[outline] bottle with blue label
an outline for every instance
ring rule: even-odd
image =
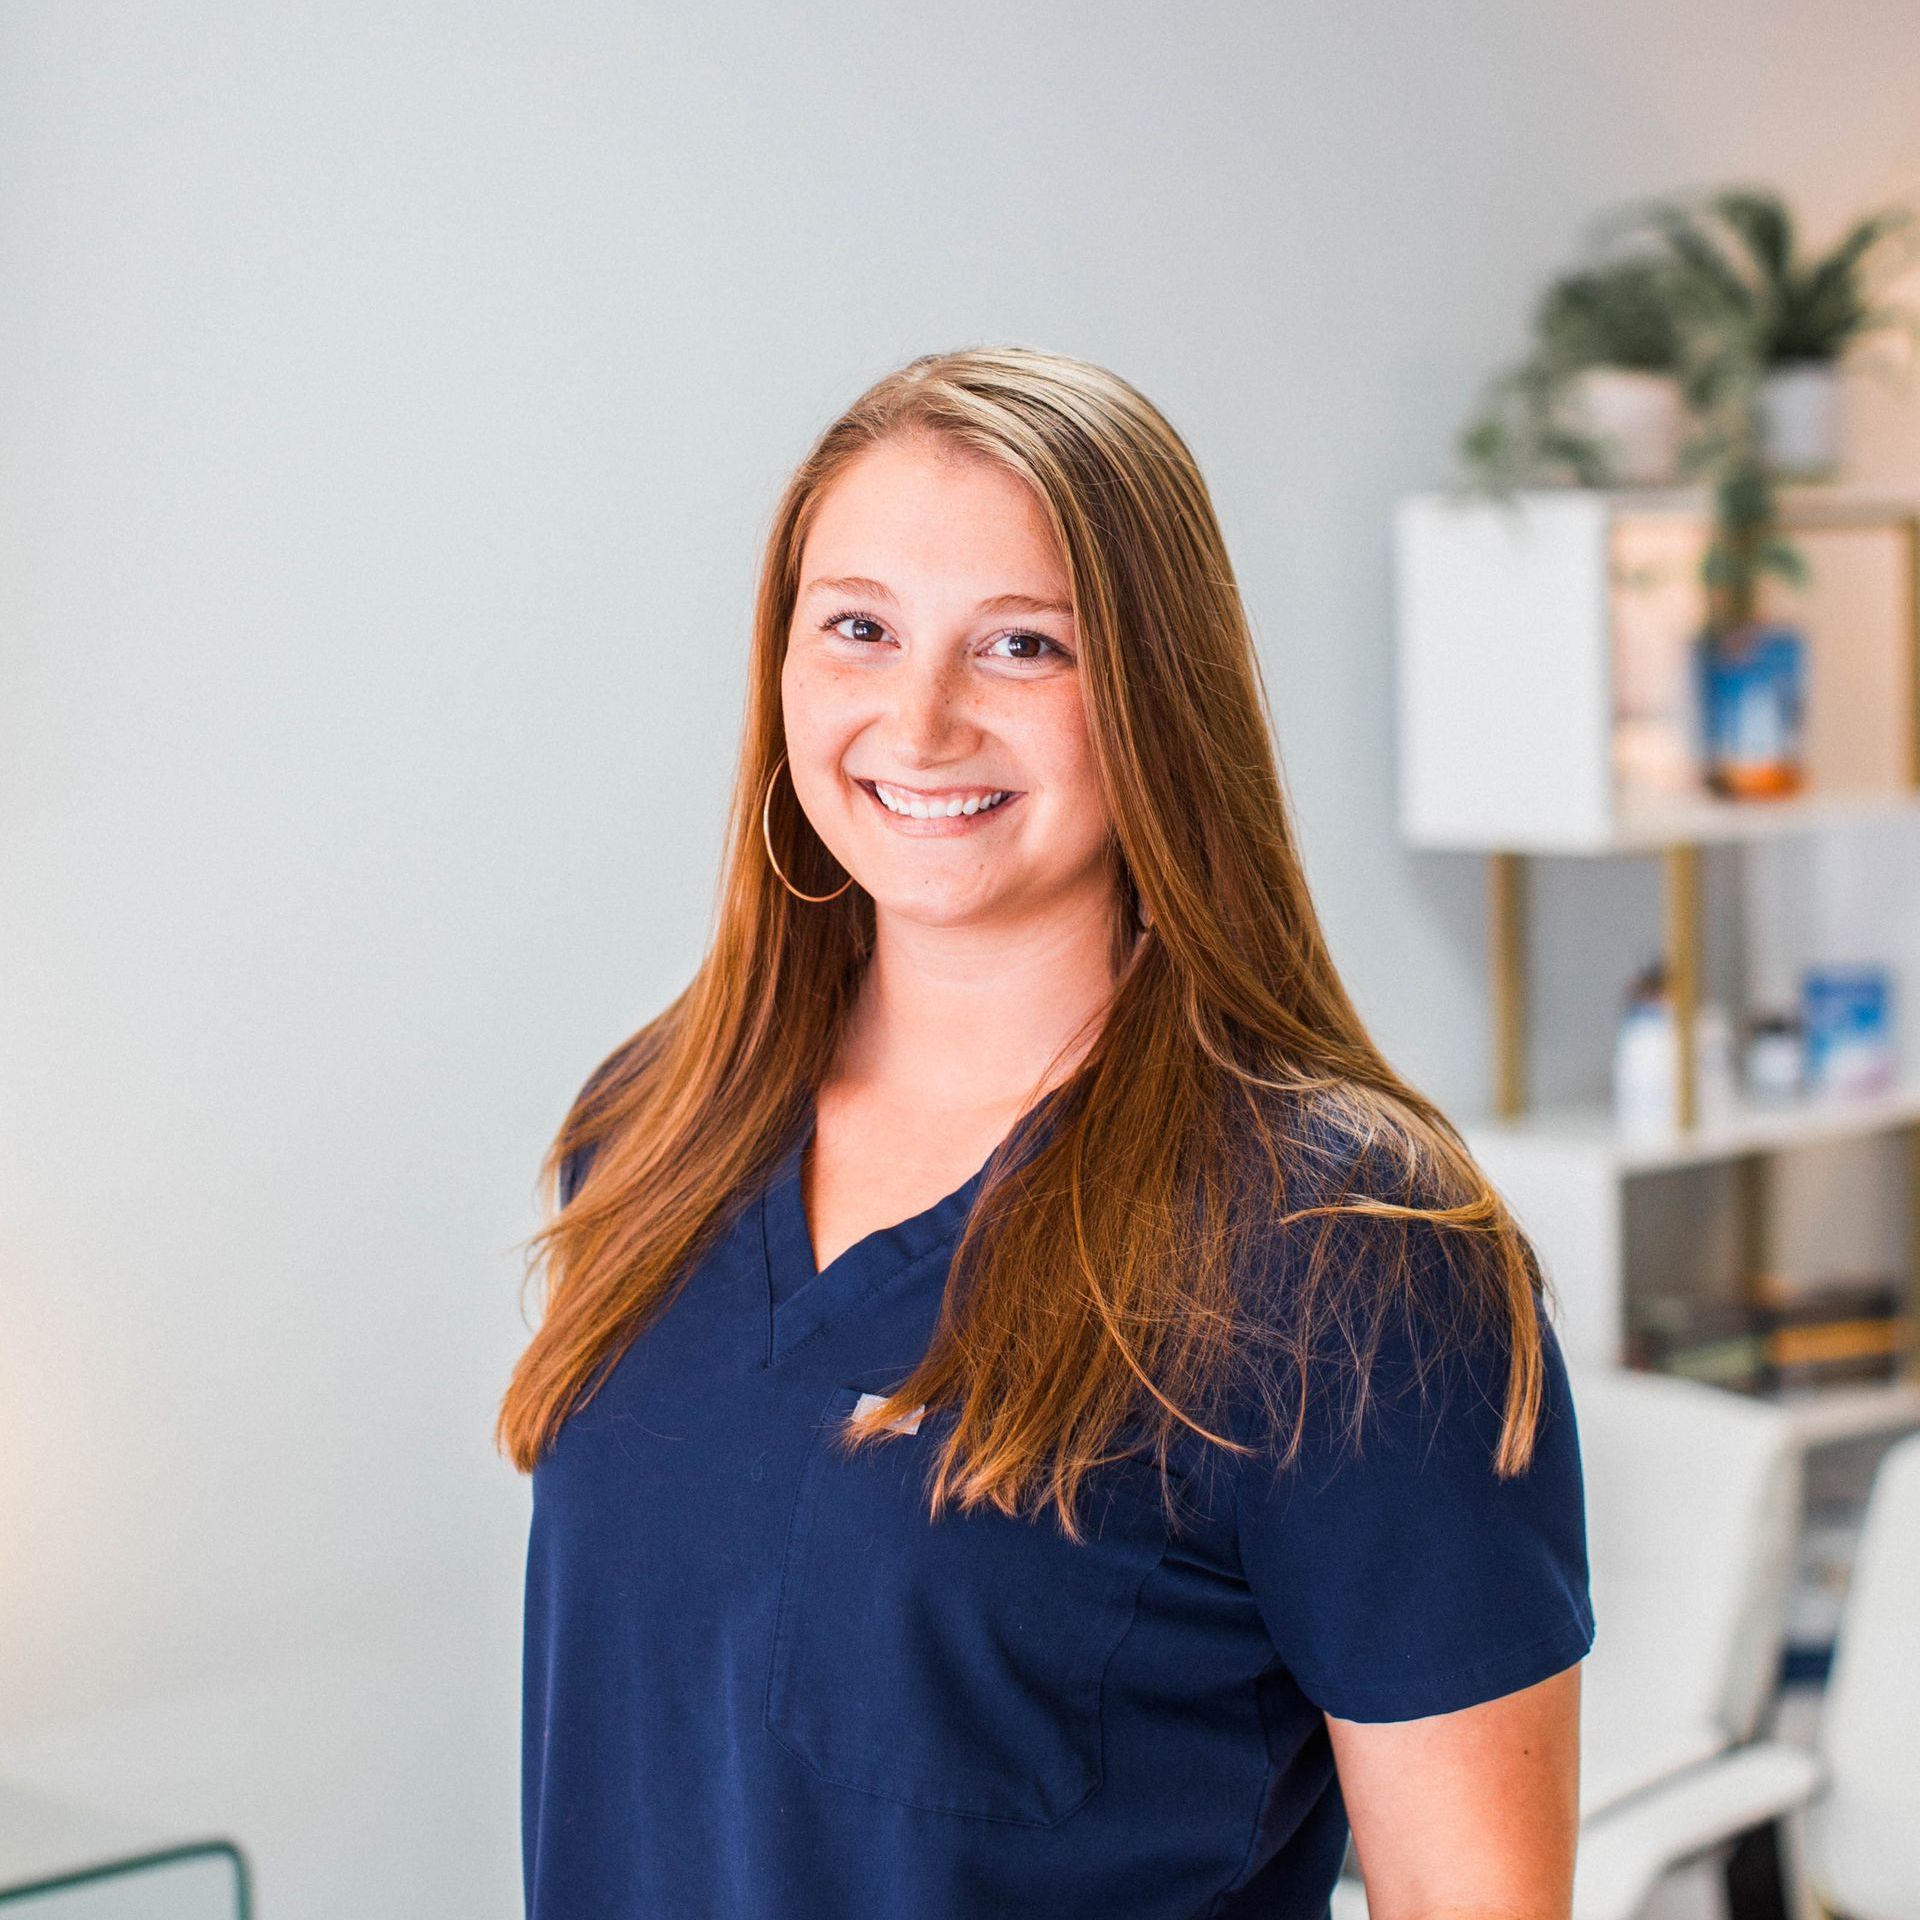
[[[1700,755],[1706,783],[1715,794],[1738,799],[1778,798],[1800,792],[1804,783],[1805,644],[1801,632],[1787,625],[1754,623],[1725,632],[1705,631],[1695,641],[1694,660]]]

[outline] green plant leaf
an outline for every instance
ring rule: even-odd
[[[1535,308],[1535,332],[1542,364],[1563,377],[1597,365],[1660,372],[1676,372],[1683,359],[1683,341],[1673,296],[1673,271],[1666,262],[1636,257],[1569,273],[1551,282]]]
[[[1714,196],[1710,205],[1715,215],[1739,237],[1761,272],[1763,284],[1775,289],[1785,286],[1793,253],[1793,234],[1791,214],[1778,194],[1764,189],[1737,188],[1724,190]]]
[[[1757,571],[1770,571],[1795,584],[1804,584],[1810,576],[1809,565],[1803,552],[1798,546],[1776,535],[1764,542],[1755,555],[1754,562]]]
[[[1661,242],[1692,277],[1693,286],[1708,305],[1730,313],[1752,313],[1762,295],[1751,275],[1723,247],[1704,208],[1684,202],[1651,202],[1623,229],[1627,232],[1642,231]]]

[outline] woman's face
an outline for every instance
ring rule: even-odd
[[[782,678],[786,739],[795,791],[815,831],[881,910],[934,926],[1011,922],[1108,897],[1113,883],[1103,852],[1109,824],[1093,761],[1065,568],[1040,506],[1025,485],[999,465],[922,438],[870,447],[828,487],[805,544]]]

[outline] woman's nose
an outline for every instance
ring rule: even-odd
[[[963,688],[955,669],[941,662],[909,661],[893,682],[891,724],[896,750],[910,762],[930,764],[950,755],[953,743],[970,725]]]

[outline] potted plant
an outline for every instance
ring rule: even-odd
[[[1908,311],[1879,303],[1899,241],[1915,238],[1914,211],[1893,207],[1860,219],[1824,257],[1803,259],[1780,195],[1734,187],[1703,196],[1626,207],[1594,229],[1587,265],[1553,283],[1536,308],[1533,345],[1523,363],[1498,377],[1459,445],[1473,476],[1496,492],[1567,477],[1586,487],[1692,477],[1712,489],[1714,528],[1703,570],[1707,612],[1694,642],[1703,774],[1710,789],[1734,798],[1778,797],[1800,788],[1805,644],[1796,628],[1764,621],[1758,601],[1766,574],[1804,581],[1805,559],[1778,531],[1775,480],[1829,474],[1838,463],[1837,376],[1840,361],[1871,335],[1914,331]],[[1620,408],[1632,386],[1605,376],[1624,373],[1655,377],[1665,397],[1636,416]]]
[[[1799,584],[1807,577],[1804,555],[1778,532],[1776,481],[1827,478],[1839,467],[1839,373],[1842,360],[1871,335],[1899,330],[1912,339],[1910,315],[1876,300],[1916,221],[1909,209],[1887,208],[1857,221],[1824,257],[1805,259],[1797,246],[1793,218],[1779,194],[1749,187],[1628,209],[1613,225],[1614,235],[1654,239],[1683,274],[1697,351],[1687,389],[1699,426],[1684,459],[1713,486],[1714,534],[1705,560],[1706,618],[1694,648],[1704,778],[1710,789],[1732,799],[1783,798],[1802,789],[1807,642],[1798,628],[1764,619],[1759,594],[1768,573]]]
[[[1686,309],[1692,279],[1671,259],[1643,256],[1584,266],[1551,282],[1534,309],[1532,346],[1524,360],[1492,381],[1480,411],[1461,433],[1460,450],[1470,469],[1496,492],[1545,477],[1566,478],[1585,486],[1664,484],[1675,476],[1686,409],[1681,380],[1689,364]]]
[[[1703,196],[1654,202],[1627,209],[1615,224],[1618,233],[1651,235],[1688,277],[1688,301],[1702,309],[1717,345],[1703,375],[1708,385],[1753,387],[1763,461],[1782,478],[1809,479],[1831,476],[1840,461],[1839,375],[1843,361],[1868,337],[1899,331],[1913,339],[1913,317],[1905,308],[1879,303],[1887,281],[1910,260],[1917,216],[1911,207],[1889,207],[1861,218],[1823,256],[1807,257],[1798,244],[1792,213],[1780,195],[1766,189],[1728,188]]]

